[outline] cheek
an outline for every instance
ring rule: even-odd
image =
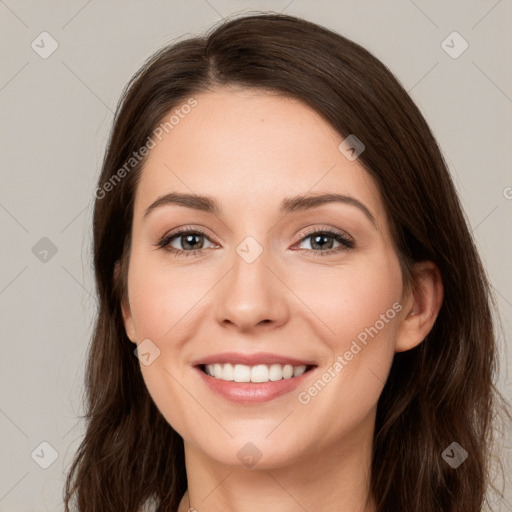
[[[212,286],[204,272],[200,275],[196,271],[191,278],[190,270],[171,268],[161,265],[148,264],[149,258],[142,252],[134,251],[131,256],[128,277],[128,290],[131,312],[138,342],[148,339],[157,347],[159,354],[150,365],[144,365],[141,360],[141,372],[148,391],[157,407],[168,422],[184,438],[191,429],[194,419],[190,419],[190,396],[187,392],[187,386],[182,386],[186,381],[188,368],[184,350],[200,320],[196,318],[201,309],[197,304]]]
[[[128,279],[129,287],[130,307],[138,339],[149,338],[157,344],[163,343],[164,339],[172,339],[190,322],[194,315],[194,307],[207,291],[206,281],[196,274],[191,277],[190,270],[185,269],[167,268],[163,265],[149,265],[147,260],[144,256],[135,254],[130,263],[130,269]]]
[[[401,310],[402,279],[399,261],[393,257],[385,258],[382,254],[370,262],[366,260],[362,266],[356,265],[335,273],[331,271],[324,276],[318,274],[315,284],[319,285],[316,292],[306,295],[307,287],[302,288],[304,301],[315,301],[314,309],[319,312],[318,329],[324,324],[322,341],[330,353],[316,379],[298,392],[297,401],[308,411],[318,417],[331,417],[330,421],[325,423],[325,440],[333,438],[341,432],[356,428],[376,405],[388,375],[393,358],[399,314]],[[332,414],[341,410],[343,414]]]
[[[380,252],[345,267],[320,269],[316,271],[314,278],[306,281],[298,279],[292,285],[305,304],[317,314],[316,322],[318,333],[323,333],[323,339],[333,351],[343,352],[353,339],[366,331],[377,323],[377,328],[382,331],[381,342],[394,341],[394,334],[397,312],[392,305],[401,301],[402,291],[402,276],[398,260],[394,255]]]
[[[128,277],[128,292],[130,300],[130,307],[138,343],[148,339],[157,347],[152,349],[152,362],[146,365],[141,358],[140,366],[145,385],[154,403],[166,420],[181,436],[188,431],[183,419],[188,417],[187,406],[190,401],[190,397],[179,383],[184,382],[185,366],[181,362],[183,355],[183,346],[188,338],[184,329],[192,317],[191,306],[199,299],[197,287],[191,285],[189,276],[179,272],[167,270],[162,266],[148,265],[148,257],[141,252],[134,251],[131,256]]]

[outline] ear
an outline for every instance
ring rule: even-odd
[[[123,319],[124,324],[126,333],[129,339],[134,343],[136,343],[135,329],[132,316],[128,298],[126,293],[123,293],[121,300],[121,307]],[[115,262],[114,271],[114,282],[117,283],[120,278],[121,270],[120,262],[119,260]]]
[[[427,261],[416,263],[413,268],[413,283],[403,300],[403,306],[402,315],[398,329],[396,341],[395,351],[400,352],[409,350],[420,344],[432,329],[442,304],[443,298],[443,284],[439,270],[433,262]]]

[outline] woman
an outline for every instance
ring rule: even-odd
[[[94,261],[99,301],[98,317],[87,367],[88,427],[66,483],[66,508],[74,501],[77,510],[240,511],[267,510],[469,512],[482,510],[489,480],[492,419],[499,395],[494,386],[496,355],[488,283],[440,150],[420,112],[390,71],[362,47],[322,27],[294,17],[266,13],[227,21],[204,37],[185,40],[157,52],[132,79],[119,106],[98,185],[94,217]]]

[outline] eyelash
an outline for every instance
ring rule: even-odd
[[[342,231],[331,228],[320,229],[313,228],[304,233],[298,244],[315,234],[327,236],[333,238],[341,244],[338,248],[317,251],[310,249],[297,249],[300,251],[305,251],[312,253],[316,256],[324,256],[329,255],[354,248],[355,244],[354,240]],[[155,245],[160,248],[172,253],[177,257],[182,257],[197,256],[206,249],[198,249],[189,251],[173,248],[168,245],[179,236],[186,234],[191,234],[203,236],[209,240],[206,233],[196,228],[190,228],[186,227],[165,236]]]

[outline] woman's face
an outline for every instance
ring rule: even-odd
[[[138,344],[141,368],[147,388],[159,410],[190,448],[202,456],[227,465],[277,467],[322,451],[346,450],[372,435],[377,402],[390,368],[402,317],[402,275],[377,186],[352,153],[338,149],[343,139],[318,113],[299,101],[273,94],[241,89],[222,89],[194,96],[197,106],[180,110],[179,120],[157,142],[144,166],[136,194],[128,279],[128,300],[124,307],[125,326],[130,339]],[[313,200],[328,194],[340,200]]]

